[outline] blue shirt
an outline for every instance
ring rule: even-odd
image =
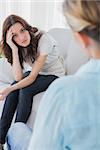
[[[100,60],[92,59],[91,59],[88,63],[83,66],[75,75],[63,77],[54,81],[46,92],[40,104],[35,123],[34,130],[28,150],[100,150]]]

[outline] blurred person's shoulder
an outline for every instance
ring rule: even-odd
[[[61,77],[57,79],[54,81],[53,82],[50,86],[51,89],[59,90],[60,92],[63,91],[64,92],[65,91],[66,92],[70,90],[72,91],[72,90],[76,89],[76,86],[78,88],[79,86],[79,89],[82,84],[83,83],[85,83],[77,76],[73,75],[69,75],[67,76]]]

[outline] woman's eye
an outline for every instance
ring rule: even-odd
[[[26,31],[26,29],[21,29],[22,32]]]

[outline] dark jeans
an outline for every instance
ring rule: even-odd
[[[45,91],[52,82],[59,77],[52,75],[38,75],[35,81],[30,85],[26,87],[19,90],[16,90],[12,92],[7,96],[4,106],[0,122],[0,143],[4,144],[5,142],[5,138],[12,121],[15,111],[16,109],[16,115],[15,122],[21,122],[26,123],[28,119],[31,112],[32,107],[33,97],[34,96],[39,93]],[[30,72],[26,72],[24,75],[24,77],[28,76]],[[12,83],[14,84],[17,82]]]

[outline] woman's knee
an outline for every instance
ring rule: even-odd
[[[20,88],[19,95],[19,102],[23,102],[23,100],[26,101],[28,100],[29,102],[30,95],[27,88],[22,88],[21,90]]]
[[[19,94],[19,99],[27,99],[25,100],[29,99],[28,100],[32,98],[34,94],[34,89],[32,89],[32,88],[28,86],[29,87],[27,87],[20,89]]]

